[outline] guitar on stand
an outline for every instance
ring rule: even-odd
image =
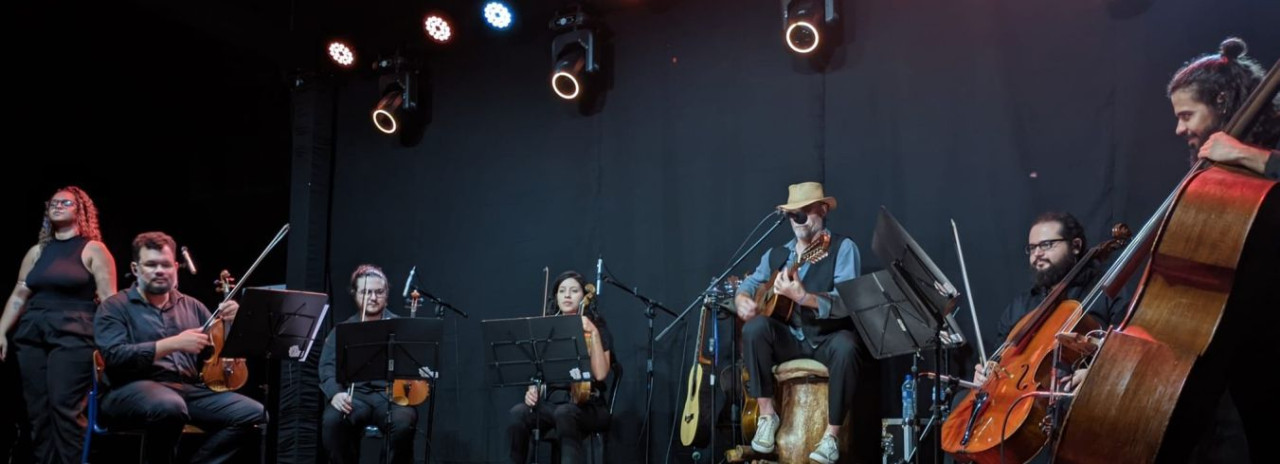
[[[729,276],[722,285],[719,295],[722,300],[715,306],[725,310],[734,322],[733,337],[733,360],[721,373],[721,379],[732,379],[737,376],[737,384],[731,380],[723,383],[726,396],[732,398],[736,409],[731,420],[735,422],[743,442],[748,442],[754,437],[757,420],[759,416],[759,408],[755,398],[750,397],[746,387],[750,377],[741,357],[742,349],[740,345],[742,328],[744,323],[736,317],[734,302],[741,280],[738,276]]]
[[[691,367],[687,379],[686,399],[680,418],[680,429],[681,441],[684,446],[704,447],[711,442],[713,423],[713,390],[715,374],[712,359],[704,354],[706,343],[706,332],[708,320],[715,322],[711,295],[705,295],[701,312],[694,353],[696,360]]]

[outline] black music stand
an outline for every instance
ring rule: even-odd
[[[935,319],[918,311],[896,281],[891,270],[881,270],[840,284],[836,286],[871,356],[878,360],[916,352],[933,347],[938,340]]]
[[[336,326],[337,381],[341,384],[363,381],[385,381],[390,386],[396,379],[427,380],[430,384],[430,391],[437,392],[436,383],[438,379],[439,347],[443,334],[443,320],[435,318],[394,318],[373,321],[345,323]],[[390,430],[392,408],[388,407],[385,420],[383,461],[390,457],[390,436],[385,432]],[[427,438],[430,444],[433,429],[433,420],[429,416]],[[428,444],[427,452],[429,461],[430,448]]]
[[[567,384],[580,381],[599,380],[591,378],[590,357],[586,344],[581,316],[575,315],[488,320],[482,321],[482,325],[490,383],[497,388],[528,385]],[[533,456],[537,456],[540,439],[540,427],[535,419]]]
[[[861,337],[876,360],[914,352],[911,370],[913,379],[919,379],[918,354],[925,349],[934,348],[940,374],[947,375],[947,350],[964,345],[963,335],[951,314],[960,294],[894,217],[882,206],[872,241],[872,249],[888,268],[835,285],[843,302],[849,310]],[[931,408],[930,427],[940,424],[949,411],[949,399],[945,398],[940,383],[935,383],[934,397],[936,401]],[[929,431],[927,427],[921,434],[920,439]],[[904,431],[909,431],[911,426],[904,424]],[[935,434],[935,439],[940,440],[940,434]]]
[[[843,303],[849,310],[860,335],[876,359],[917,352],[933,347],[954,348],[964,343],[963,337],[951,315],[959,296],[954,287],[899,223],[882,207],[871,246],[881,261],[887,264],[887,269],[862,276],[836,285]]]
[[[244,358],[259,357],[305,361],[318,336],[318,332],[329,308],[327,295],[322,293],[258,288],[247,288],[244,292],[240,308],[228,334],[222,356],[232,358]]]

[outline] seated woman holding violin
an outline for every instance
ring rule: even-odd
[[[603,318],[592,307],[595,290],[578,272],[566,271],[557,277],[553,286],[558,315],[580,315],[591,360],[591,381],[578,382],[572,385],[528,386],[523,402],[511,408],[511,418],[508,430],[511,462],[519,464],[526,461],[532,431],[536,428],[543,432],[555,429],[558,434],[558,442],[562,463],[584,463],[583,439],[595,432],[604,430],[610,422],[610,413],[602,392],[606,385],[602,382],[610,375],[612,336]]]
[[[135,285],[102,301],[95,317],[95,341],[103,357],[110,388],[101,402],[102,419],[108,426],[141,427],[145,430],[146,460],[152,463],[167,463],[173,460],[184,425],[190,422],[207,432],[207,440],[192,458],[192,462],[213,463],[230,462],[241,447],[257,434],[255,429],[268,421],[263,407],[259,402],[224,388],[215,389],[198,364],[200,353],[208,347],[221,345],[221,337],[210,335],[214,321],[232,321],[239,307],[235,301],[226,298],[212,314],[203,303],[178,291],[178,265],[173,238],[161,232],[147,232],[137,236],[132,243],[131,272],[138,278]],[[222,368],[206,370],[221,372]]]
[[[350,385],[340,385],[336,379],[336,328],[331,330],[325,340],[318,369],[318,376],[328,404],[323,413],[321,434],[323,444],[332,463],[358,463],[357,448],[351,445],[358,442],[366,426],[379,426],[391,442],[388,463],[412,463],[413,426],[417,421],[416,403],[400,401],[390,392],[386,381],[357,382]],[[353,296],[359,312],[343,322],[354,323],[400,317],[386,309],[388,298],[388,282],[384,272],[377,266],[366,264],[357,267],[352,275],[349,290]],[[389,407],[391,421],[390,430],[384,430]]]

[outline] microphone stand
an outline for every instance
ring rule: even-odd
[[[657,336],[654,341],[659,340],[663,337],[694,308],[698,306],[704,295],[714,292],[715,290],[733,270],[763,242],[765,238],[769,237],[772,233],[780,224],[788,219],[787,215],[777,212],[778,218],[771,227],[738,258],[725,269],[719,276],[712,280],[711,284],[702,292],[661,332]]]
[[[450,309],[465,318],[469,318],[468,314],[435,296],[427,292],[423,291],[415,284],[408,288],[412,291],[416,291],[420,296],[425,298],[435,304],[435,318],[443,319],[446,313],[445,308]],[[432,438],[434,431],[434,421],[436,400],[438,396],[431,398],[428,408],[426,450],[425,454],[427,462],[430,462],[432,443]],[[437,395],[439,391],[436,384],[436,376],[430,380],[430,390]],[[439,361],[437,358],[436,363],[437,368],[439,368]],[[390,424],[390,419],[388,415],[388,427]],[[437,350],[437,357],[440,355]]]
[[[779,209],[773,213],[777,218],[768,230],[717,276],[710,283],[679,315],[675,315],[675,319],[655,337],[652,333],[653,317],[649,316],[650,333],[649,340],[648,378],[647,388],[650,399],[646,401],[646,425],[644,429],[646,448],[646,458],[651,446],[650,442],[651,434],[648,426],[651,407],[652,386],[653,378],[653,346],[655,342],[665,336],[679,322],[704,299],[706,295],[713,293],[729,274],[759,247],[761,243],[773,233],[784,221],[788,220],[788,215]],[[622,286],[626,290],[644,301],[648,300]],[[652,308],[648,308],[647,315],[652,313]],[[610,283],[618,284],[606,276]],[[662,307],[666,312],[671,313],[669,309]],[[715,443],[710,444],[713,451]]]
[[[637,298],[646,305],[645,316],[648,321],[646,376],[646,393],[645,424],[641,432],[645,437],[646,457],[650,451],[650,436],[649,429],[653,392],[654,370],[654,320],[656,316],[655,307],[673,316],[677,316],[674,312],[660,303],[639,293],[638,287],[634,289],[625,285],[605,273],[601,278],[606,282],[615,286]]]
[[[421,295],[436,305],[436,316],[442,318],[445,313],[444,309],[448,309],[465,318],[469,318],[469,314],[457,308],[435,296],[427,292],[418,289]],[[414,288],[417,289],[416,285]]]

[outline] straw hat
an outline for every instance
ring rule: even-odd
[[[828,209],[833,210],[836,208],[837,204],[836,198],[824,195],[823,185],[818,182],[802,182],[804,183],[793,184],[788,187],[789,193],[788,198],[786,203],[778,206],[777,208],[784,211],[797,211],[817,202],[822,202],[828,204]]]

